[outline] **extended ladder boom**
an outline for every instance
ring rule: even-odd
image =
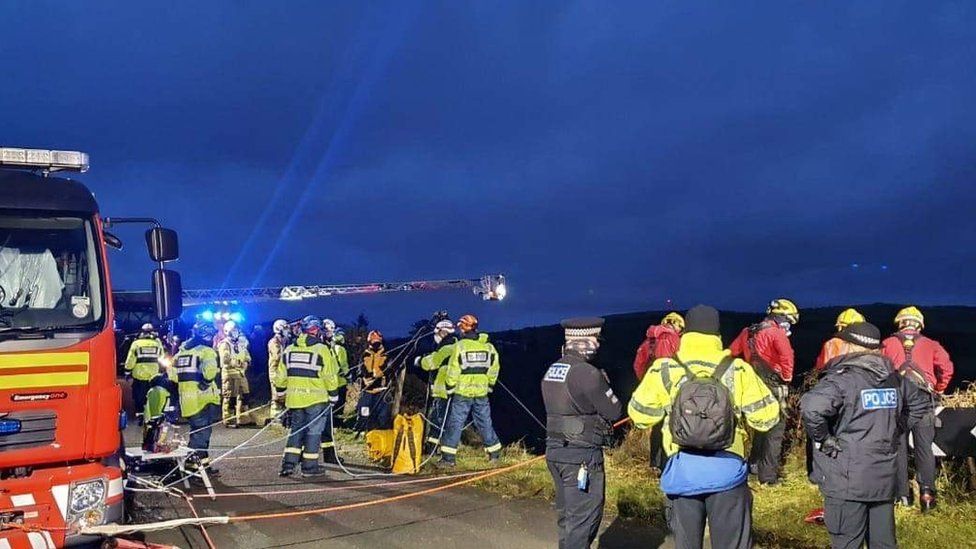
[[[213,304],[213,305],[270,301],[294,301],[306,299],[348,295],[397,292],[463,289],[470,289],[485,300],[503,300],[507,292],[504,275],[487,275],[476,279],[465,279],[359,284],[337,285],[295,285],[278,287],[183,290],[183,303],[188,306]]]

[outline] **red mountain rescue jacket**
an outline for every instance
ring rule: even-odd
[[[672,358],[678,350],[680,342],[680,334],[669,326],[661,325],[650,325],[646,332],[646,337],[637,350],[633,366],[638,382],[643,378],[649,366],[656,360],[660,358]]]
[[[730,346],[730,351],[734,357],[742,358],[748,362],[761,374],[765,366],[774,373],[784,382],[788,383],[792,381],[794,369],[794,351],[785,330],[770,320],[765,320],[759,324],[743,329]],[[756,352],[758,357],[754,356],[749,341],[751,331],[755,331],[753,337]]]
[[[943,393],[948,386],[953,376],[954,366],[946,350],[938,342],[915,331],[904,330],[884,340],[882,346],[882,352],[887,357],[899,368],[906,362],[906,353],[903,341],[907,336],[912,336],[914,340],[911,353],[912,361],[937,393]]]

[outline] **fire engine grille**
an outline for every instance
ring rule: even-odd
[[[56,413],[52,411],[33,411],[15,412],[5,415],[2,419],[17,420],[21,422],[20,432],[8,434],[0,434],[0,452],[10,451],[45,446],[55,441],[56,421]]]

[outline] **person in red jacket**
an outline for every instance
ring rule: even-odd
[[[645,338],[637,350],[633,366],[638,382],[641,381],[648,368],[656,359],[672,357],[677,352],[680,341],[680,336],[684,328],[684,318],[676,312],[670,312],[664,317],[659,325],[652,325],[647,328]]]
[[[657,359],[673,357],[679,348],[681,334],[685,325],[684,319],[678,312],[671,312],[664,316],[659,325],[652,325],[647,328],[645,339],[637,349],[633,366],[638,383],[642,380],[649,366]],[[663,470],[667,457],[663,447],[662,432],[662,423],[658,423],[650,430],[650,465],[652,469]]]
[[[924,316],[918,308],[911,306],[900,310],[895,319],[898,331],[883,342],[882,353],[891,360],[898,372],[921,387],[935,399],[945,391],[952,378],[954,367],[948,353],[938,342],[921,334],[924,324]],[[932,448],[936,426],[936,418],[933,410],[911,429],[917,480],[919,484],[920,504],[922,511],[926,512],[935,507],[936,460]],[[912,494],[908,472],[908,434],[904,433],[898,456],[898,475],[899,497],[902,504],[908,506],[912,505]]]
[[[778,484],[786,420],[787,405],[786,401],[793,376],[795,356],[789,338],[792,326],[799,322],[799,311],[794,302],[784,298],[772,300],[768,307],[766,319],[744,329],[730,346],[732,356],[743,359],[750,363],[780,403],[781,415],[779,423],[767,432],[755,432],[749,461],[762,484]]]

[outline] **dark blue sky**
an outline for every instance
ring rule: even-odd
[[[441,306],[474,309],[488,328],[545,323],[568,314],[660,309],[669,297],[681,308],[704,300],[724,307],[755,310],[776,294],[794,297],[801,306],[861,302],[976,303],[976,222],[973,218],[976,166],[976,5],[970,2],[717,3],[657,2],[513,2],[504,4],[400,2],[204,2],[152,5],[123,2],[4,2],[0,7],[0,137],[6,145],[79,148],[92,154],[92,171],[84,177],[109,215],[155,215],[182,232],[184,285],[202,287],[463,277],[498,271],[509,275],[512,300],[493,308],[464,296],[440,294],[319,301],[313,309],[345,320],[363,309],[380,325],[400,326]],[[114,263],[117,287],[145,288],[149,270],[135,230],[122,232],[131,245]]]

